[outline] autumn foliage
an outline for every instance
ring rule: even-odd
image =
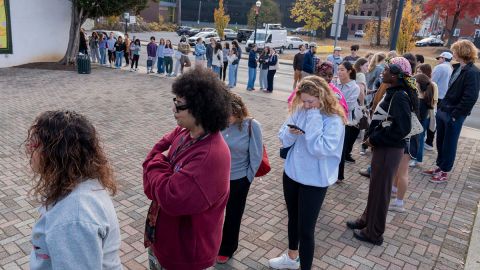
[[[404,7],[400,29],[397,42],[397,50],[400,54],[404,54],[404,53],[409,51],[414,48],[415,37],[415,33],[417,33],[421,26],[421,22],[422,18],[416,15],[421,13],[421,7],[417,4],[413,4],[411,0],[407,0]]]
[[[219,36],[219,37],[223,38],[224,36],[224,30],[228,25],[230,19],[229,15],[226,15],[224,9],[223,0],[219,0],[219,9],[215,8],[214,13],[214,19],[215,27]]]

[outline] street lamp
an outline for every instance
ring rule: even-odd
[[[254,43],[252,44],[256,45],[257,26],[258,17],[259,11],[259,9],[261,5],[261,1],[259,0],[257,1],[256,2],[255,19],[255,24],[254,39]]]

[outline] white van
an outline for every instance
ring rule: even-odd
[[[275,28],[271,27],[267,27],[264,29],[257,29],[256,40],[257,47],[259,51],[263,50],[265,46],[268,46],[276,49],[278,53],[282,53],[286,46],[287,40],[287,30],[283,28],[279,27],[275,29]],[[246,47],[247,53],[254,42],[254,32],[246,42]]]

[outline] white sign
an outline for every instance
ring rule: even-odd
[[[341,33],[341,27],[343,24],[344,17],[345,11],[345,0],[337,0],[334,6],[333,14],[332,19],[331,31],[330,36],[334,38],[337,32],[337,37],[339,37]],[[337,20],[338,22],[338,32],[337,29]],[[339,11],[339,6],[341,6],[340,10],[340,14]]]
[[[136,22],[136,17],[134,16],[130,16],[129,19],[129,23],[131,24],[135,24]]]
[[[124,20],[128,20],[130,16],[131,15],[127,12],[123,14],[125,15],[123,16],[124,18]]]
[[[457,27],[454,31],[453,36],[458,37],[460,34],[460,29],[458,28]]]

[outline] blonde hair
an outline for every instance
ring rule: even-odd
[[[245,104],[240,96],[230,91],[230,95],[231,99],[230,98],[230,103],[232,110],[232,116],[236,118],[236,124],[237,124],[240,131],[242,130],[242,124],[243,120],[249,117],[250,115],[248,110]]]
[[[299,84],[297,92],[291,106],[290,113],[294,113],[303,107],[303,102],[301,99],[301,94],[303,93],[319,98],[319,110],[323,113],[329,115],[337,115],[341,117],[345,125],[347,121],[345,117],[345,112],[343,108],[340,104],[337,98],[326,81],[322,78],[318,76],[308,76],[303,78]]]
[[[377,52],[379,53],[375,53],[371,61],[370,62],[368,69],[368,73],[369,72],[373,71],[378,64],[383,61],[386,57],[385,53],[381,52]]]
[[[474,62],[478,57],[478,50],[472,42],[468,40],[462,40],[455,42],[451,47],[451,51],[455,53],[458,57],[467,63]]]

